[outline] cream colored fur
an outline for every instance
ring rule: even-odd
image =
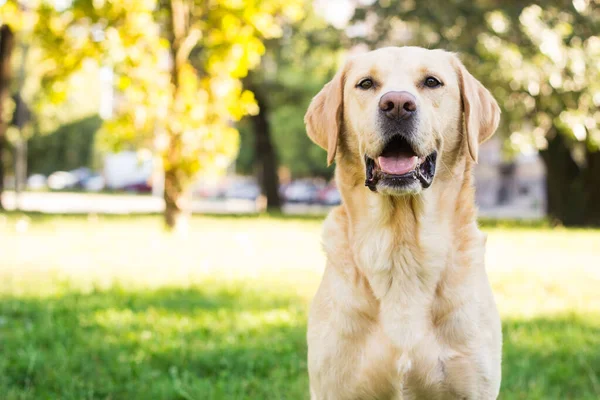
[[[493,134],[498,124],[500,110],[489,92],[470,75],[454,55],[443,51],[406,47],[381,49],[350,59],[332,81],[313,100],[306,116],[308,135],[327,151],[329,159],[336,162],[336,179],[343,201],[326,219],[323,229],[323,242],[327,263],[322,282],[311,306],[308,325],[309,367],[311,400],[404,399],[461,399],[478,400],[497,399],[501,375],[501,325],[484,266],[485,236],[477,229],[471,168],[477,159],[478,144]],[[417,97],[420,115],[417,150],[425,154],[437,149],[439,155],[434,183],[428,189],[409,194],[373,193],[364,186],[365,175],[364,154],[375,156],[383,144],[377,121],[378,97],[391,90],[407,90]],[[372,76],[380,84],[374,91],[357,90],[356,84],[364,76]],[[420,83],[430,74],[435,74],[445,85],[436,89],[425,88]]]

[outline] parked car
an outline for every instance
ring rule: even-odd
[[[138,153],[130,151],[127,151],[118,153],[105,155],[103,174],[105,181],[106,188],[117,190],[146,190],[150,187],[147,183],[151,180],[152,176],[153,166],[151,158],[143,158],[138,157]]]
[[[222,179],[208,178],[199,178],[192,184],[191,188],[193,196],[205,199],[211,199],[224,198],[227,185],[226,181]]]
[[[75,187],[78,181],[76,176],[70,172],[62,171],[58,171],[51,174],[48,178],[47,183],[48,187],[52,190],[62,190],[71,189]]]
[[[89,168],[85,167],[81,167],[74,170],[68,172],[71,174],[75,177],[76,181],[75,182],[74,187],[79,188],[84,188],[85,183],[93,174],[91,170]]]
[[[226,189],[224,193],[225,198],[235,199],[256,200],[261,192],[259,185],[255,181],[251,180],[238,180],[232,182]]]
[[[99,175],[95,174],[89,177],[83,183],[83,187],[86,191],[93,192],[98,192],[104,189],[105,185],[105,181],[103,177]]]
[[[287,202],[294,203],[300,203],[313,204],[318,202],[318,193],[321,188],[322,187],[318,185],[309,180],[297,180],[292,182],[285,188],[284,193],[284,198]]]
[[[46,188],[47,183],[47,179],[44,175],[40,174],[33,174],[28,178],[27,183],[27,188],[31,190],[40,190]]]
[[[340,193],[335,184],[329,184],[318,192],[317,198],[319,203],[325,205],[333,206],[334,205],[339,205],[341,202],[341,197]]]
[[[137,182],[129,183],[122,187],[121,189],[128,192],[143,193],[148,193],[152,192],[152,187],[149,183],[148,181],[139,181],[141,182]]]

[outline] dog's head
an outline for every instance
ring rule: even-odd
[[[349,60],[313,100],[305,117],[309,138],[328,151],[328,162],[332,163],[339,149],[342,157],[355,164],[361,164],[365,172],[365,184],[373,191],[388,195],[415,194],[429,187],[434,181],[439,163],[454,164],[462,154],[477,162],[478,146],[492,135],[498,126],[500,113],[498,105],[487,89],[469,73],[455,55],[441,50],[430,50],[414,47],[388,47],[360,55]]]

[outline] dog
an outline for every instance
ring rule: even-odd
[[[498,127],[501,111],[491,93],[470,74],[454,53],[415,47],[387,47],[352,57],[312,100],[305,117],[308,136],[326,151],[328,163],[336,162],[335,178],[343,203],[331,211],[323,225],[323,244],[327,262],[322,281],[310,307],[307,337],[311,400],[414,399],[458,399],[479,400],[496,399],[500,389],[502,336],[500,319],[484,265],[485,236],[477,227],[472,170],[477,161],[479,145],[490,137]]]

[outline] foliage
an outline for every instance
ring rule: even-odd
[[[487,15],[488,24],[494,32],[481,36],[478,52],[490,56],[499,66],[495,79],[509,84],[511,96],[505,96],[503,103],[510,117],[511,144],[520,147],[524,144],[543,149],[547,146],[546,137],[557,131],[568,137],[572,148],[581,147],[598,150],[600,145],[600,69],[600,16],[594,8],[594,3],[574,2],[569,6],[547,6],[543,8],[535,4],[525,7],[518,16],[518,20],[508,18],[501,10]]]
[[[382,0],[373,5],[358,9],[354,18],[354,29],[359,33],[355,38],[357,42],[365,42],[372,46],[386,44],[417,44],[429,47],[441,47],[463,53],[467,64],[477,77],[490,87],[504,110],[505,134],[510,137],[510,145],[520,150],[527,148],[545,148],[545,137],[553,125],[579,143],[588,141],[596,147],[600,117],[596,110],[600,102],[598,81],[600,54],[600,17],[597,0],[587,1],[500,2],[455,0],[450,7],[436,7],[434,3],[421,7],[412,2]],[[367,36],[359,34],[365,26],[372,28]]]
[[[97,115],[62,125],[54,131],[47,134],[36,134],[28,140],[28,170],[29,174],[39,173],[47,175],[56,171],[67,171],[82,167],[93,167],[96,134],[101,127],[102,121]]]
[[[578,225],[587,224],[600,225],[600,191],[594,181],[600,172],[600,113],[598,109],[600,102],[600,24],[599,1],[523,1],[509,2],[478,0],[473,1],[455,0],[449,5],[445,2],[431,2],[426,5],[396,0],[381,0],[370,6],[359,6],[348,31],[353,34],[355,43],[365,43],[369,46],[416,44],[428,47],[440,47],[461,53],[468,68],[491,90],[503,109],[499,133],[504,136],[507,154],[514,154],[519,151],[540,152],[547,169],[547,213],[562,224]]]
[[[194,217],[188,241],[156,233],[159,217],[25,216],[0,217],[0,233],[4,246],[0,256],[0,333],[3,349],[0,365],[0,392],[6,400],[50,398],[70,399],[99,398],[160,399],[304,399],[308,397],[305,334],[308,303],[317,288],[324,263],[319,237],[321,221],[312,219],[253,217]],[[600,362],[600,301],[597,276],[589,267],[599,258],[600,230],[580,230],[501,227],[488,229],[488,269],[504,323],[504,342],[502,399],[598,399]],[[29,231],[14,232],[17,223],[22,227],[29,220]]]
[[[243,89],[241,79],[259,62],[264,50],[263,40],[281,35],[280,24],[287,19],[299,19],[303,11],[299,0],[250,0],[246,1],[214,0],[199,2],[191,0],[143,0],[109,1],[75,0],[59,11],[56,4],[45,3],[38,9],[36,31],[46,55],[43,89],[55,101],[64,101],[66,94],[64,80],[80,68],[86,60],[93,59],[113,71],[117,96],[114,114],[103,126],[101,133],[104,144],[115,149],[128,145],[145,146],[155,149],[161,158],[164,175],[165,220],[167,227],[173,228],[178,224],[181,210],[185,208],[184,193],[197,172],[224,169],[236,153],[238,146],[238,133],[231,123],[246,114],[258,112],[252,93]]]
[[[294,177],[305,176],[331,176],[333,169],[326,166],[326,157],[324,151],[312,143],[306,134],[303,119],[304,114],[312,98],[330,78],[337,68],[344,51],[344,34],[330,25],[315,13],[309,1],[305,1],[306,13],[305,17],[288,25],[283,36],[266,42],[267,50],[260,65],[250,76],[254,90],[260,90],[265,94],[261,97],[269,100],[268,118],[280,164],[288,168]],[[239,171],[249,173],[254,159],[253,139],[249,133],[249,127],[242,122],[239,127],[243,133],[239,157],[236,166]]]
[[[256,110],[251,93],[243,90],[240,79],[258,62],[264,50],[261,38],[279,35],[278,18],[297,18],[301,11],[293,4],[275,0],[258,0],[249,2],[215,1],[184,4],[189,7],[190,19],[186,34],[185,53],[175,83],[172,79],[171,68],[173,63],[169,3],[150,1],[94,1],[76,0],[69,9],[60,13],[48,6],[40,11],[39,34],[48,30],[52,33],[44,36],[45,47],[52,50],[49,54],[45,86],[58,101],[65,96],[62,83],[65,76],[78,69],[85,58],[94,58],[114,70],[118,99],[114,117],[105,124],[103,131],[105,143],[113,148],[128,143],[154,145],[165,152],[174,138],[181,139],[178,161],[186,176],[191,176],[203,168],[226,165],[237,149],[237,133],[229,121]]]
[[[599,16],[594,2],[543,2],[542,7],[530,2],[453,1],[451,5],[435,2],[425,5],[412,2],[382,0],[358,5],[348,27],[342,32],[329,28],[336,37],[320,37],[313,43],[305,38],[320,30],[308,23],[297,23],[290,39],[281,38],[277,42],[288,55],[271,57],[275,60],[268,64],[268,57],[279,48],[270,48],[262,68],[277,77],[266,76],[286,89],[270,93],[294,93],[295,86],[278,77],[282,69],[288,72],[287,78],[295,74],[301,82],[312,81],[314,73],[325,72],[324,81],[333,73],[331,67],[306,64],[304,56],[314,54],[314,60],[330,62],[331,43],[337,41],[338,46],[350,47],[343,37],[348,36],[352,44],[373,47],[414,44],[429,47],[440,47],[460,52],[466,64],[492,91],[503,107],[503,126],[499,132],[507,139],[505,147],[508,153],[546,148],[546,138],[559,132],[567,136],[570,147],[581,154],[582,146],[595,149],[600,124],[598,74]],[[313,167],[320,164],[309,155],[310,142],[306,140],[300,121],[307,103],[288,101],[278,101],[271,118],[275,133],[282,132],[276,139],[282,164],[289,166],[296,175],[316,172]],[[315,86],[306,87],[306,92],[316,93],[321,83],[314,79]],[[245,154],[239,165],[244,168],[249,157]],[[241,151],[251,151],[247,146],[244,138]],[[296,52],[300,56],[295,58],[288,54]]]
[[[24,16],[17,0],[2,0],[0,3],[0,25],[6,24],[10,26],[13,31],[17,31],[21,30],[26,22],[24,20]]]

